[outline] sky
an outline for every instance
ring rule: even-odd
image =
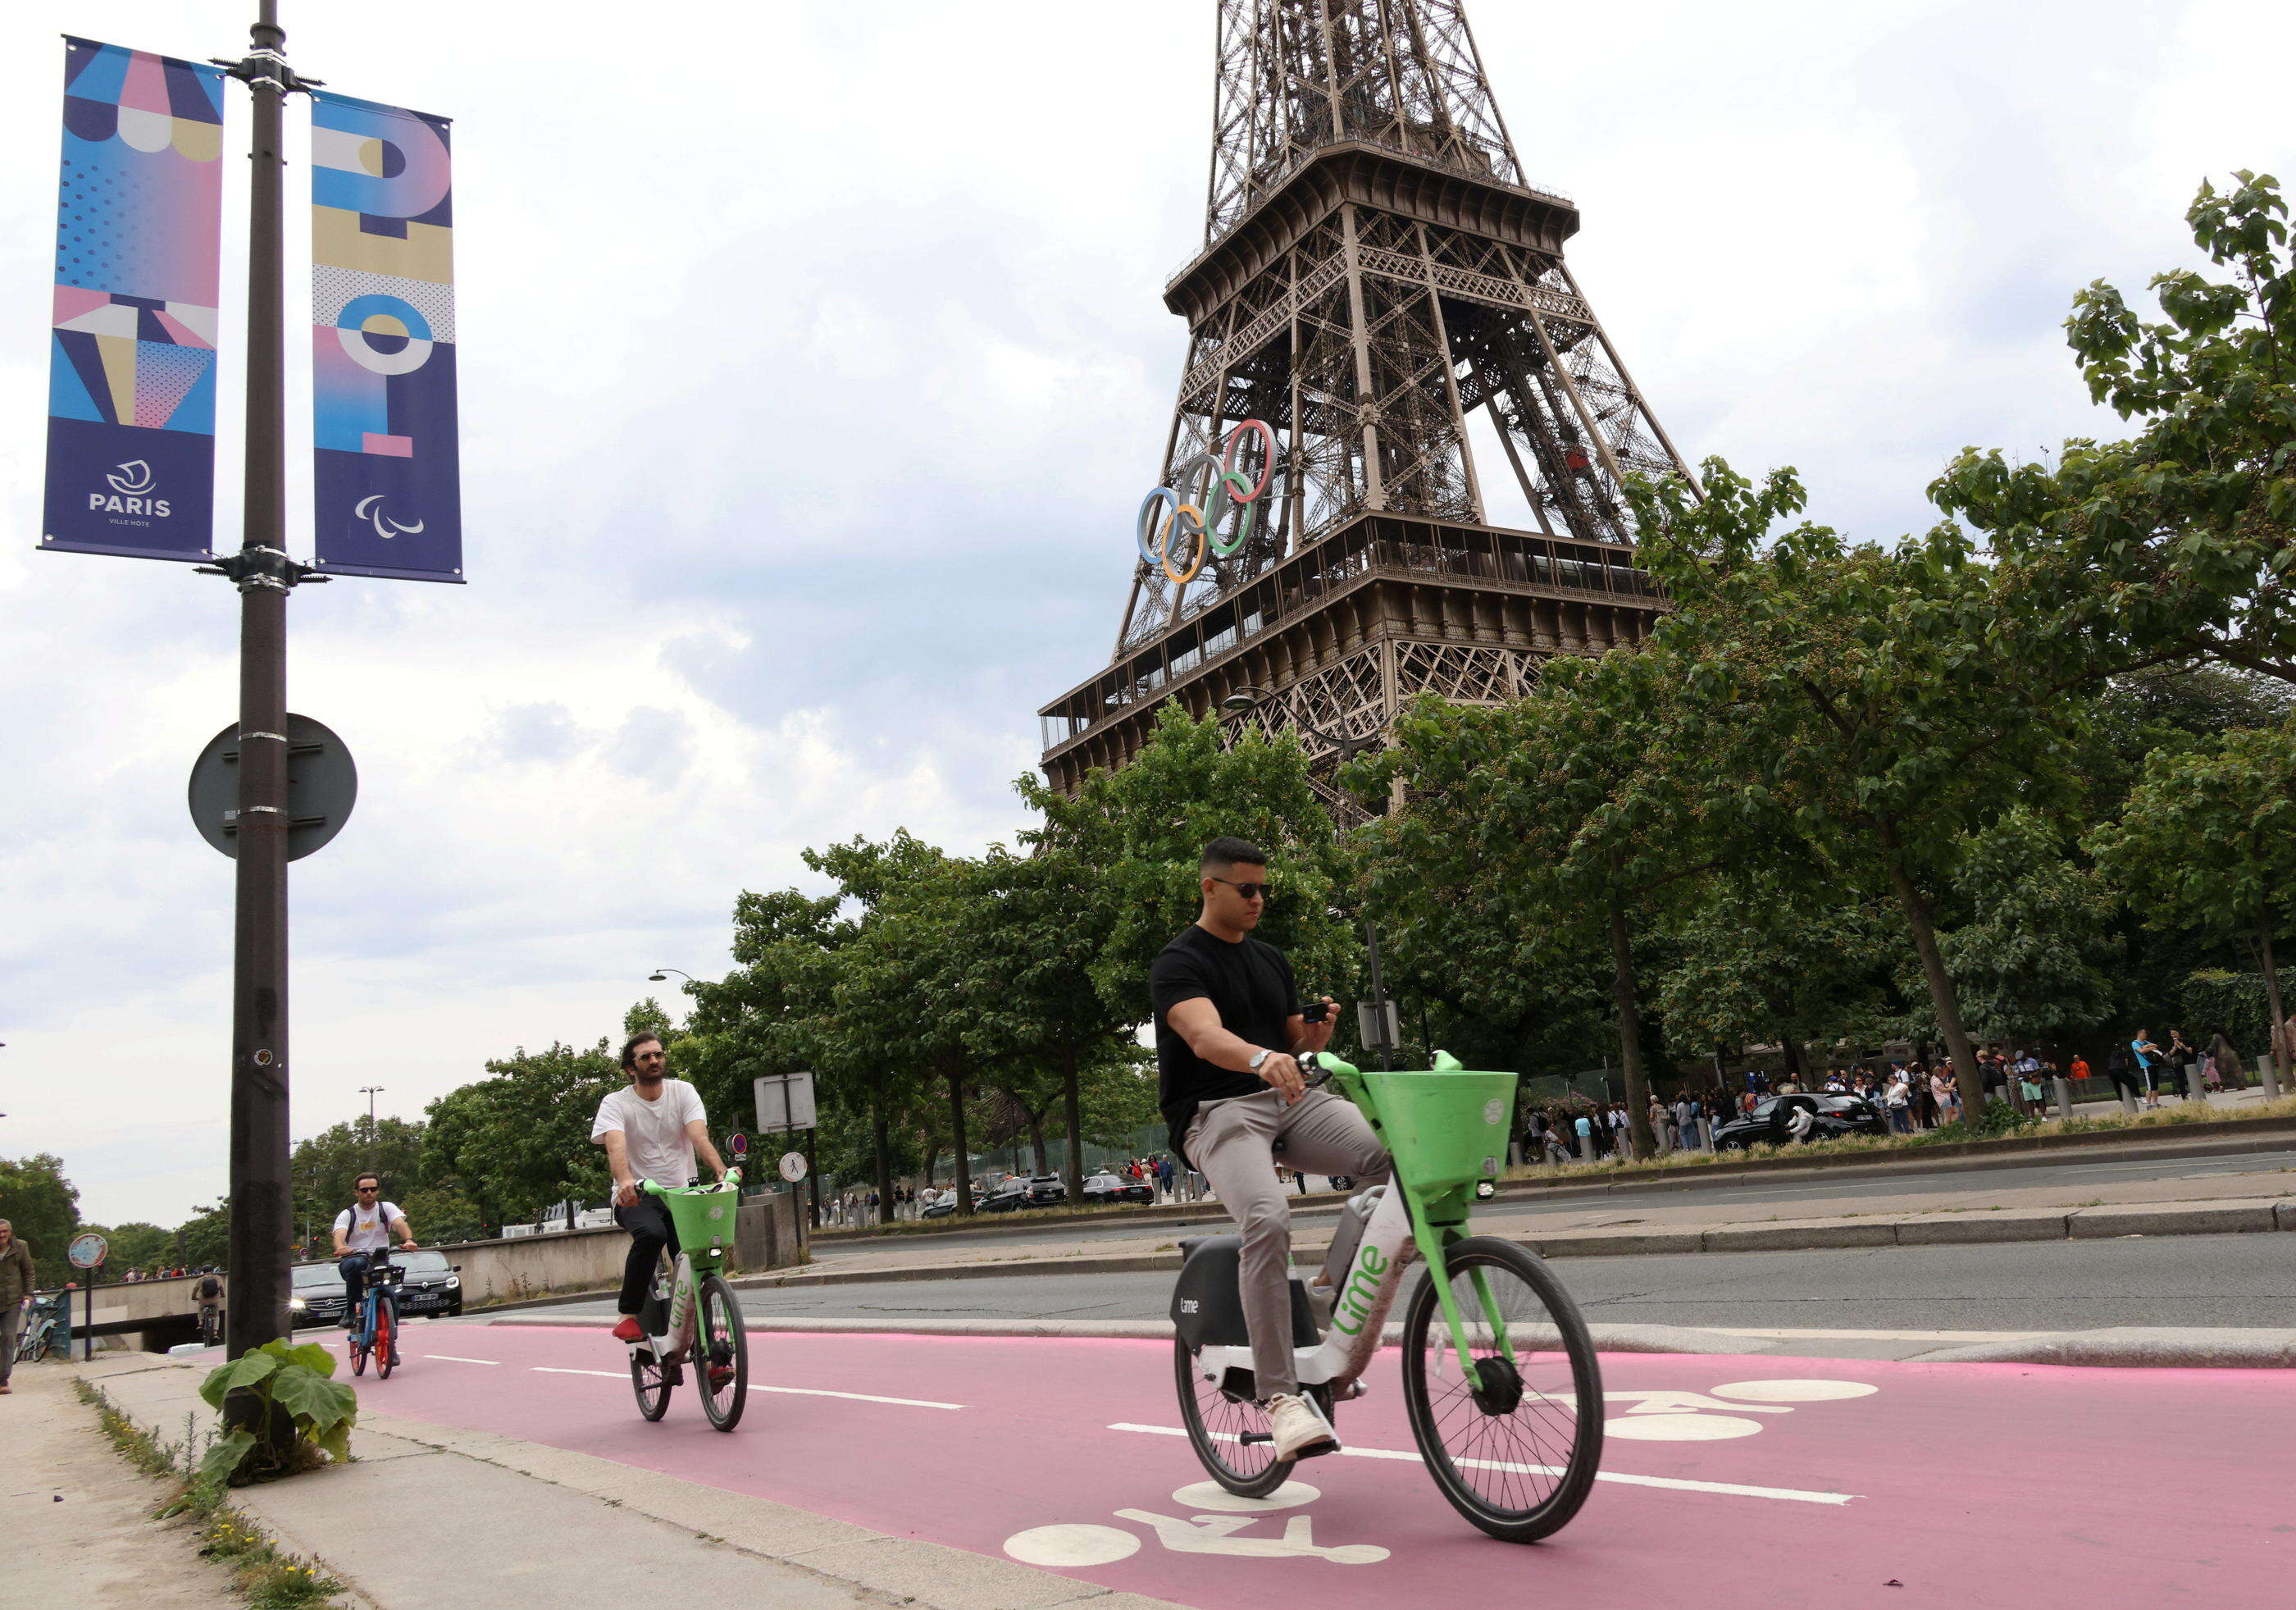
[[[1036,709],[1106,663],[1131,571],[1130,513],[1154,474],[1185,341],[1160,287],[1201,245],[1212,84],[1213,0],[687,4],[671,37],[622,4],[400,0],[386,8],[285,1],[291,60],[340,92],[454,117],[466,587],[345,579],[291,599],[290,706],[340,733],[357,758],[362,795],[340,837],[293,868],[293,1133],[303,1138],[366,1109],[409,1116],[514,1048],[611,1034],[656,966],[722,973],[740,891],[816,884],[802,849],[899,828],[970,853],[1026,826],[1011,783],[1037,759]],[[2254,0],[1552,4],[1471,0],[1470,17],[1528,178],[1578,201],[1573,272],[1684,454],[1802,471],[1818,518],[1873,538],[1931,524],[1923,488],[1966,444],[2037,456],[2067,435],[2107,435],[2062,347],[2072,292],[2194,262],[2181,213],[2203,177],[2292,168],[2282,68],[2296,53],[2296,9]],[[231,871],[187,820],[187,768],[234,711],[236,607],[226,585],[179,565],[37,552],[62,31],[199,60],[243,50],[245,0],[14,0],[1,15],[0,493],[0,1155],[61,1154],[90,1220],[173,1222],[226,1191]],[[218,534],[236,540],[235,311],[226,300]],[[308,553],[308,384],[291,395],[291,549]],[[225,285],[243,283],[243,195],[226,195]],[[244,150],[245,96],[234,89],[226,151]],[[289,176],[291,242],[300,234],[301,163]]]

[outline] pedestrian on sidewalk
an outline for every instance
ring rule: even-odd
[[[2144,1105],[2149,1108],[2158,1108],[2161,1105],[2155,1088],[2155,1067],[2162,1055],[2160,1047],[2151,1040],[2148,1030],[2140,1027],[2129,1043],[2128,1049],[2141,1076],[2144,1095]]]
[[[1894,1134],[1910,1134],[1912,1129],[1910,1107],[1911,1092],[1909,1080],[1904,1068],[1893,1068],[1890,1080],[1883,1094],[1882,1099],[1890,1132]]]
[[[2229,1039],[2224,1026],[2218,1025],[2211,1030],[2210,1050],[2216,1072],[2219,1088],[2243,1088],[2246,1083],[2241,1055]]]
[[[37,1275],[29,1244],[15,1236],[10,1221],[0,1219],[0,1395],[12,1392],[9,1383],[23,1318],[23,1307],[36,1287]]]

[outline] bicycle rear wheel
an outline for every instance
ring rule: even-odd
[[[708,1275],[700,1285],[696,1351],[696,1384],[706,1416],[715,1429],[729,1433],[739,1423],[745,1406],[748,1380],[746,1338],[743,1318],[734,1291],[722,1275]]]
[[[361,1314],[356,1317],[347,1343],[348,1353],[354,1376],[364,1376],[372,1339],[365,1327],[365,1316]]]
[[[1176,1384],[1184,1425],[1202,1466],[1223,1489],[1243,1497],[1265,1497],[1283,1484],[1296,1462],[1275,1458],[1267,1417],[1254,1400],[1231,1396],[1217,1383],[1204,1381],[1196,1370],[1194,1356],[1185,1342],[1175,1339]]]
[[[1598,1361],[1584,1321],[1564,1287],[1538,1258],[1513,1242],[1480,1236],[1460,1240],[1445,1253],[1447,1280],[1464,1324],[1475,1376],[1464,1379],[1431,1268],[1415,1286],[1406,1319],[1403,1343],[1405,1399],[1412,1430],[1429,1470],[1449,1502],[1477,1528],[1505,1540],[1526,1542],[1548,1535],[1568,1522],[1584,1502],[1598,1471],[1603,1438],[1602,1392]]]
[[[642,1416],[649,1421],[660,1421],[666,1413],[673,1384],[668,1369],[655,1358],[649,1347],[642,1345],[631,1351],[630,1366],[634,1391]]]

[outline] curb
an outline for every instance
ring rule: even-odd
[[[1883,1178],[1904,1172],[1954,1172],[2060,1165],[2103,1159],[2229,1155],[2288,1149],[2296,1138],[2296,1117],[2218,1121],[2143,1130],[2029,1137],[1948,1144],[1901,1153],[1783,1156],[1669,1169],[1649,1168],[1584,1181],[1570,1174],[1503,1181],[1492,1201],[1517,1204],[1611,1195],[1617,1192],[1675,1189],[1766,1181],[1778,1174],[1816,1173],[1841,1179]],[[1016,1213],[990,1223],[972,1222],[946,1231],[886,1233],[842,1229],[814,1231],[814,1240],[840,1248],[907,1240],[931,1244],[948,1236],[991,1236],[1025,1227],[1161,1227],[1228,1222],[1216,1203],[1143,1206],[1111,1213]],[[1343,1193],[1312,1193],[1288,1198],[1295,1209],[1332,1210],[1347,1199]]]
[[[2296,1368],[2296,1329],[2220,1327],[2113,1327],[2087,1331],[2059,1333],[2013,1342],[1985,1343],[1925,1353],[1910,1361],[1924,1363],[2012,1362],[2099,1368]]]

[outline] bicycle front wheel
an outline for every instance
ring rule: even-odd
[[[378,1303],[373,1346],[378,1378],[388,1379],[396,1365],[397,1323],[394,1305],[387,1299]]]
[[[1411,1427],[1428,1468],[1448,1501],[1476,1527],[1504,1540],[1529,1542],[1548,1535],[1568,1522],[1582,1505],[1598,1473],[1603,1437],[1603,1398],[1598,1361],[1587,1327],[1569,1294],[1545,1264],[1528,1250],[1495,1236],[1463,1238],[1445,1253],[1446,1275],[1464,1328],[1472,1376],[1464,1378],[1431,1269],[1423,1273],[1409,1303],[1403,1339],[1405,1400]]]
[[[1185,1342],[1175,1338],[1176,1384],[1184,1425],[1201,1465],[1220,1486],[1239,1496],[1255,1498],[1270,1495],[1289,1477],[1295,1461],[1276,1459],[1266,1415],[1252,1399],[1230,1396],[1218,1383],[1204,1381],[1195,1368],[1195,1357]]]
[[[748,1376],[746,1335],[742,1316],[733,1288],[722,1276],[711,1273],[700,1284],[696,1370],[696,1381],[705,1414],[714,1429],[728,1433],[737,1425],[745,1407]]]

